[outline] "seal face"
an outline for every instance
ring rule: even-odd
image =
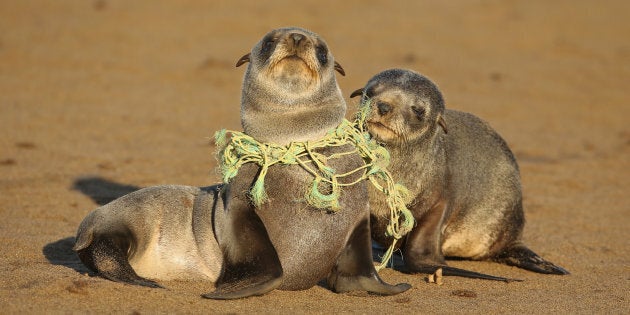
[[[444,103],[442,95],[434,84],[426,78],[421,76],[401,75],[397,76],[389,72],[383,72],[371,80],[372,84],[366,90],[366,95],[379,95],[373,100],[375,113],[369,116],[367,122],[368,128],[373,137],[383,143],[407,143],[412,140],[416,140],[429,132],[432,126],[431,122],[436,122],[445,127],[442,118],[444,110]],[[413,104],[409,106],[396,106],[399,104]],[[408,90],[414,90],[414,94],[407,93]]]
[[[325,41],[310,31],[298,28],[280,28],[272,31],[253,47],[251,52],[238,60],[237,67],[249,61],[248,67],[244,77],[241,102],[241,119],[244,132],[260,141],[277,143],[283,145],[291,141],[303,141],[320,138],[329,130],[337,126],[342,120],[346,110],[346,105],[335,78],[334,70],[344,74],[343,68],[335,61]]]
[[[313,182],[313,177],[302,165],[287,165],[271,166],[266,169],[265,182],[267,201],[257,206],[249,197],[254,180],[262,170],[258,164],[245,163],[225,187],[226,209],[220,215],[215,232],[224,257],[224,266],[215,291],[202,296],[214,299],[232,299],[264,294],[276,288],[287,290],[308,289],[327,277],[329,287],[336,292],[362,290],[385,295],[400,293],[410,288],[408,284],[388,285],[380,279],[373,265],[370,238],[368,193],[366,181],[346,187],[338,200],[340,209],[336,213],[316,208],[308,203],[303,196]],[[241,105],[241,119],[245,133],[259,142],[271,142],[278,145],[287,145],[291,142],[317,140],[341,123],[344,118],[346,106],[334,76],[334,69],[344,74],[342,67],[335,61],[326,44],[318,35],[300,28],[283,28],[274,30],[264,36],[251,51],[237,62],[237,66],[250,62],[244,77]],[[339,173],[349,172],[363,166],[363,160],[358,154],[352,153],[328,161],[327,165]],[[314,154],[329,156],[351,151],[349,145],[318,149]],[[348,184],[357,180],[358,175],[346,179]]]
[[[390,69],[376,75],[368,81],[365,87],[354,92],[351,97],[362,95],[361,102],[364,107],[369,101],[370,111],[367,120],[368,132],[390,151],[391,157],[390,171],[395,178],[408,188],[414,199],[408,206],[413,213],[418,224],[408,236],[402,249],[405,265],[409,271],[433,273],[438,267],[444,268],[444,274],[506,281],[510,279],[480,274],[446,266],[444,256],[453,256],[478,260],[489,259],[541,273],[568,274],[566,270],[543,259],[522,244],[521,237],[524,221],[519,171],[515,158],[505,142],[489,125],[471,114],[445,109],[443,97],[437,86],[427,78],[410,70]],[[376,192],[370,189],[370,204],[372,216],[372,237],[382,245],[389,240],[385,236],[383,210],[386,206]]]

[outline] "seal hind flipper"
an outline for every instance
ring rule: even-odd
[[[525,269],[531,271],[544,274],[548,274],[565,275],[570,274],[567,270],[550,262],[545,260],[524,245],[520,244],[516,244],[507,248],[492,258],[493,261]]]
[[[343,251],[339,257],[335,266],[328,277],[328,284],[331,289],[338,293],[361,290],[383,295],[394,295],[408,290],[412,286],[406,283],[402,283],[395,285],[391,285],[383,282],[376,271],[372,262],[372,257],[369,224],[367,220],[364,220],[356,227]]]
[[[254,207],[247,202],[235,198],[228,201],[232,204],[229,208],[231,213],[224,227],[225,238],[226,242],[222,249],[224,257],[224,264],[221,276],[217,281],[215,291],[202,295],[202,297],[212,299],[235,299],[265,294],[281,285],[283,273],[282,266],[276,251],[268,235],[263,223],[256,213]]]
[[[126,253],[129,245],[125,238],[105,237],[98,237],[86,247],[77,251],[77,254],[82,262],[89,268],[109,280],[154,288],[165,288],[153,281],[140,277],[133,269],[129,263]]]

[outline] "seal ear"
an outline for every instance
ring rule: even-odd
[[[345,76],[345,71],[339,63],[335,61],[334,64],[334,69],[338,72],[343,76]]]
[[[437,121],[440,127],[444,130],[445,134],[448,134],[448,131],[446,123],[442,115],[440,114]]]
[[[243,56],[237,61],[236,66],[237,67],[238,67],[245,63],[250,62],[250,53],[247,54]]]
[[[363,94],[364,90],[364,88],[359,88],[361,89],[358,89],[351,93],[350,98],[353,98],[357,96],[361,96]]]

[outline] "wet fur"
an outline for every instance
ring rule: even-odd
[[[443,97],[437,87],[426,77],[408,70],[392,69],[380,73],[370,79],[364,88],[355,92],[352,96],[363,95],[362,103],[371,98],[372,110],[367,120],[368,131],[391,152],[390,170],[395,178],[406,186],[415,197],[409,205],[418,224],[407,237],[401,248],[406,269],[411,272],[430,272],[438,267],[446,268],[443,273],[478,278],[474,275],[446,266],[445,255],[476,260],[488,259],[542,273],[567,274],[566,270],[544,260],[522,244],[521,238],[524,222],[519,171],[515,158],[505,142],[488,124],[471,114],[445,109]],[[391,240],[384,234],[387,221],[386,202],[375,190],[370,189],[370,203],[372,215],[372,237],[380,243],[385,245]],[[499,277],[493,280],[510,280]]]

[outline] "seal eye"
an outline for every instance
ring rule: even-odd
[[[326,65],[328,61],[328,52],[325,46],[317,46],[316,49],[316,56],[319,61],[322,65]]]
[[[425,114],[425,109],[422,107],[411,106],[412,111],[415,113],[418,119],[422,120],[422,119]]]
[[[260,54],[265,60],[268,59],[275,45],[275,39],[271,36],[264,39],[262,45]]]

